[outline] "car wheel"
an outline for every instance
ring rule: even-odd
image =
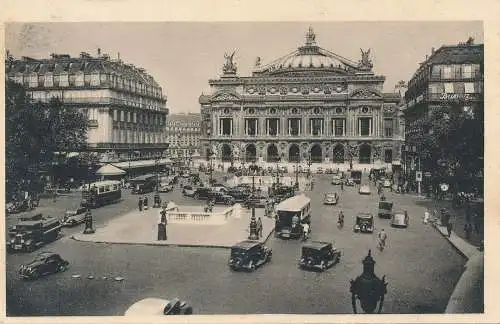
[[[250,261],[250,266],[249,267],[251,271],[253,271],[257,268],[256,267],[253,261]]]
[[[65,264],[60,264],[58,267],[57,271],[59,272],[63,272],[67,270],[67,265]]]
[[[321,261],[321,263],[320,267],[321,271],[324,271],[326,268],[324,261]]]

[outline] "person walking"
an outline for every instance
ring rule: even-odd
[[[381,251],[385,248],[386,244],[387,235],[383,228],[381,230],[378,235],[378,246]]]
[[[140,212],[142,212],[143,208],[143,198],[144,197],[140,196],[138,202],[138,207]]]
[[[476,211],[473,216],[474,226],[474,230],[475,234],[479,235],[480,233],[480,218]]]
[[[345,190],[344,189],[344,183],[342,180],[340,183],[341,191]]]
[[[426,209],[424,213],[423,224],[428,224],[429,220],[430,214],[428,209]]]
[[[446,225],[448,237],[451,237],[451,235],[453,227],[451,220],[448,220],[447,224]]]
[[[257,229],[258,237],[261,238],[262,238],[263,232],[263,226],[262,221],[260,216],[259,215],[257,222]]]
[[[143,206],[144,210],[148,210],[148,198],[146,195],[143,200]]]

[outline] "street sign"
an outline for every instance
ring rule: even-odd
[[[422,180],[422,171],[417,171],[416,174],[416,180],[417,182],[421,182]]]

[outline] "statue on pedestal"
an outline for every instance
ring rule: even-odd
[[[225,64],[223,66],[223,70],[224,74],[235,74],[237,70],[236,64],[235,64],[234,60],[234,56],[236,52],[237,51],[233,51],[233,53],[229,55],[230,54],[226,53],[225,52],[224,57],[226,60]]]

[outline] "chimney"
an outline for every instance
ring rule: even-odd
[[[117,55],[117,59],[120,60],[120,52],[118,52]]]
[[[435,49],[433,46],[431,49],[431,54],[434,54],[435,50]]]
[[[98,47],[97,52],[98,56],[101,56],[101,49],[99,48]]]

